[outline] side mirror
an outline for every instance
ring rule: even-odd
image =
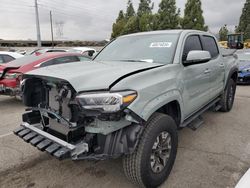
[[[206,51],[199,51],[193,50],[195,51],[190,51],[188,54],[186,60],[182,63],[187,66],[190,65],[194,64],[205,63],[211,60],[212,58],[210,52]]]

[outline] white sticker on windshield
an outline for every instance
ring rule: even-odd
[[[153,42],[150,44],[150,48],[170,48],[172,46],[172,42]]]

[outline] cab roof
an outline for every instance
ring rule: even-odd
[[[131,34],[125,35],[120,37],[135,36],[147,35],[162,34],[175,34],[179,35],[183,33],[188,33],[192,32],[197,33],[204,33],[209,34],[208,32],[197,30],[188,30],[179,29],[175,30],[160,30],[156,31],[142,32]]]

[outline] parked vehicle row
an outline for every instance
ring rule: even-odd
[[[140,33],[120,37],[114,40],[101,51],[91,62],[63,64],[36,69],[24,74],[22,84],[23,102],[30,109],[24,113],[21,125],[14,133],[27,142],[59,159],[86,160],[100,160],[123,157],[123,167],[127,178],[140,187],[157,187],[165,181],[170,173],[175,161],[178,145],[178,129],[188,126],[195,130],[202,122],[200,118],[201,114],[212,107],[216,111],[228,112],[233,108],[238,72],[238,61],[236,56],[232,54],[224,55],[218,46],[216,38],[212,35],[206,32],[190,30],[171,30]]]
[[[239,51],[236,53],[238,57],[239,61],[239,65],[238,82],[240,84],[250,84],[250,50],[241,50],[243,51]]]
[[[37,49],[31,52],[30,55],[34,54],[37,55],[38,55],[51,52],[75,52],[80,53],[86,56],[93,57],[93,56],[96,52],[96,50],[92,48],[84,47],[75,47],[73,48],[68,49],[58,48],[49,48],[41,49]]]
[[[59,52],[54,52],[50,53],[45,53],[38,56],[34,55],[31,55],[23,57],[0,66],[0,94],[15,96],[21,96],[20,89],[20,85],[23,75],[28,72],[32,70],[37,69],[42,67],[46,67],[54,65],[63,64],[82,61],[89,61],[92,59],[87,56],[83,56],[83,55],[78,53],[64,52],[65,53]]]

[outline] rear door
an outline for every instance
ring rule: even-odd
[[[211,36],[204,35],[200,38],[202,38],[202,42],[203,50],[211,52],[210,53],[212,58],[209,63],[211,71],[210,75],[211,93],[210,91],[211,99],[212,99],[218,96],[223,91],[225,79],[225,69],[224,62],[221,55],[220,55],[216,40],[215,39],[215,38]]]
[[[184,110],[185,118],[189,116],[193,113],[197,111],[202,107],[208,103],[210,99],[210,67],[209,62],[205,63],[199,63],[187,66],[184,66],[182,78],[183,78],[183,94],[184,106]],[[188,36],[185,42],[182,57],[182,58],[183,63],[186,59],[189,52],[193,50],[203,50],[200,37],[199,35],[190,35],[192,36]]]

